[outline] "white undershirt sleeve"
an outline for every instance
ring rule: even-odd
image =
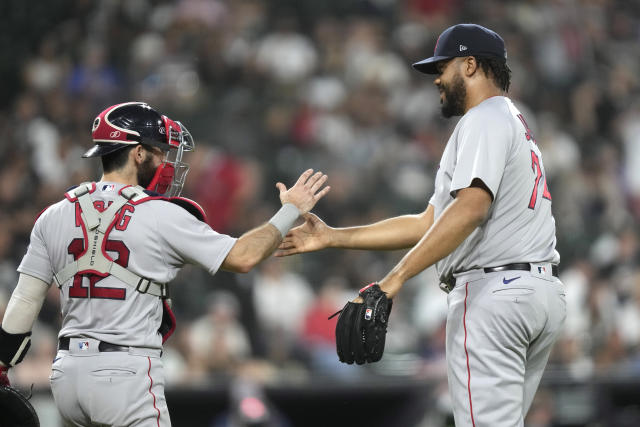
[[[30,332],[44,302],[49,286],[46,282],[32,276],[25,274],[20,274],[18,283],[12,294],[6,309],[2,323],[2,328],[7,332],[12,334],[25,333]]]

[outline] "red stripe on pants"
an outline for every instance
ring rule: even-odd
[[[151,375],[150,376],[151,364],[150,357],[147,357],[149,362],[148,375],[150,382],[149,393],[152,395],[153,399],[153,403],[154,409],[158,412],[157,419],[157,423],[158,427],[160,426],[159,420],[160,418],[160,410],[157,408],[156,403],[156,397],[154,393],[152,391],[153,381]]]
[[[465,336],[464,341],[464,346],[466,357],[467,368],[468,378],[468,384],[467,384],[469,399],[470,414],[473,427],[475,427],[475,423],[473,413],[472,400],[471,396],[470,381],[471,373],[470,375],[469,355],[467,349],[467,335],[466,318],[467,308],[468,286],[468,281],[465,286],[465,293],[464,308],[463,323]]]

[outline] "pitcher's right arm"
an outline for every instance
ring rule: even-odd
[[[305,215],[305,223],[291,230],[283,240],[275,256],[285,256],[328,248],[358,249],[369,250],[393,250],[411,248],[420,240],[433,224],[434,220],[434,210],[432,205],[428,205],[424,212],[418,214],[397,216],[367,225],[339,228],[330,227],[314,214]]]

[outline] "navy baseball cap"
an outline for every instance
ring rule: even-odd
[[[417,70],[426,74],[438,74],[437,67],[437,62],[455,57],[477,56],[480,57],[496,57],[506,60],[507,54],[503,38],[495,32],[482,26],[475,24],[458,24],[448,28],[442,32],[437,41],[433,56],[411,65]]]

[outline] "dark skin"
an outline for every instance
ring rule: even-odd
[[[458,191],[454,200],[435,222],[433,206],[428,205],[422,214],[399,216],[368,225],[344,228],[329,227],[314,214],[305,214],[305,223],[291,230],[280,246],[277,256],[284,256],[331,247],[376,250],[412,248],[379,283],[382,290],[391,298],[398,293],[406,281],[451,253],[480,225],[486,220],[493,198],[492,194],[481,180],[475,178],[470,186]],[[491,78],[484,73],[473,56],[454,58],[440,62],[434,84],[439,88],[441,104],[455,101],[450,98],[461,91],[448,90],[461,82],[464,86],[464,98],[459,100],[461,106],[458,114],[462,114],[490,97],[504,95]],[[359,297],[353,301],[361,302]]]
[[[485,221],[494,197],[481,180],[474,179],[471,186],[458,191],[454,200],[421,239],[379,283],[382,290],[392,297],[396,295],[406,281],[451,253],[480,225]],[[444,84],[448,84],[458,76],[462,77],[466,88],[466,97],[463,102],[464,113],[488,98],[505,94],[479,67],[474,56],[459,58],[453,58],[439,68],[439,73],[433,83],[440,88]],[[445,94],[441,92],[441,99],[446,100]]]
[[[466,57],[459,57],[440,62],[437,66],[439,73],[434,80],[434,84],[439,88],[444,84],[450,84],[457,72],[461,76],[466,87],[466,97],[463,104],[463,114],[486,99],[495,96],[501,96],[506,95],[504,91],[497,87],[491,77],[486,75],[477,62],[475,57],[470,56]],[[441,92],[441,100],[443,99]]]

